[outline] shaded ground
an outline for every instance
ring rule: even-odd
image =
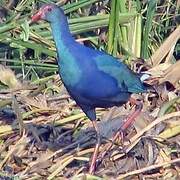
[[[0,96],[4,99],[3,103],[12,104],[12,106],[7,106],[1,109],[1,127],[0,131],[1,137],[0,155],[1,160],[0,167],[2,168],[3,176],[14,176],[15,174],[23,179],[29,179],[33,177],[57,177],[69,178],[88,171],[88,162],[94,148],[96,140],[96,135],[89,121],[65,92],[57,96],[50,93],[46,93],[42,90],[35,94],[38,90],[39,86],[34,86],[32,90],[25,90],[17,91],[13,93],[8,90],[1,92]],[[122,145],[121,140],[117,141],[102,160],[96,171],[96,176],[105,177],[120,178],[123,173],[126,177],[126,172],[131,172],[136,169],[142,169],[140,176],[147,178],[154,177],[163,177],[178,178],[179,171],[178,166],[173,160],[178,160],[179,156],[179,118],[180,114],[179,109],[179,99],[175,92],[176,90],[170,92],[165,95],[163,93],[166,86],[165,83],[158,91],[159,95],[152,93],[145,94],[135,98],[144,99],[144,106],[143,111],[133,126],[130,127],[125,134],[126,136]],[[99,124],[103,141],[100,152],[103,153],[112,136],[118,129],[125,118],[134,109],[128,104],[125,106],[104,111],[103,109],[96,110],[101,118]],[[159,168],[147,169],[155,164],[160,164]],[[161,166],[162,163],[171,161],[172,165]],[[148,168],[143,171],[144,166]],[[166,114],[170,110],[170,114]]]

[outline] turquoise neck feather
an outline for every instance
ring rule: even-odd
[[[53,36],[56,46],[58,53],[63,53],[66,48],[67,48],[69,44],[74,43],[75,41],[71,34],[69,29],[68,24],[66,17],[64,17],[63,20],[59,21],[58,18],[55,22],[51,23],[51,27]]]
[[[58,18],[57,19],[55,22],[51,23],[51,27],[54,40],[56,45],[58,56],[58,64],[60,69],[60,73],[61,77],[64,82],[65,85],[70,86],[74,86],[79,82],[81,74],[80,67],[79,69],[78,63],[73,55],[71,51],[73,46],[77,46],[77,42],[75,40],[72,36],[69,29],[68,24],[66,17],[63,18],[62,17],[60,22]]]

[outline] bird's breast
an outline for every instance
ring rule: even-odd
[[[71,87],[76,85],[80,80],[82,74],[81,70],[76,62],[76,61],[72,55],[68,54],[66,56],[61,58],[61,56],[58,61],[59,68],[59,72],[62,80],[66,87]]]

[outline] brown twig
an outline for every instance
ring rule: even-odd
[[[129,176],[135,175],[149,171],[154,169],[162,167],[167,165],[172,164],[179,162],[180,162],[180,158],[179,158],[172,160],[158,164],[152,165],[144,168],[129,172],[125,174],[123,174],[119,176],[118,176],[117,180],[118,178],[118,180],[123,179]]]

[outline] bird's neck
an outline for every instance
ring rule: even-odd
[[[68,47],[75,43],[75,41],[70,32],[68,24],[67,19],[66,17],[62,18],[61,18],[60,22],[57,18],[57,22],[56,20],[55,22],[51,23],[51,27],[54,40],[56,45],[57,51],[59,56],[62,57],[64,55],[65,57],[65,52],[66,52]]]

